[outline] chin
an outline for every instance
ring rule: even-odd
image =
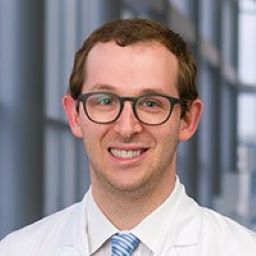
[[[151,186],[149,180],[147,183],[146,181],[142,179],[138,179],[138,177],[135,178],[137,179],[127,178],[126,179],[126,180],[121,181],[119,180],[113,181],[109,183],[112,188],[115,192],[124,193],[136,194],[141,194],[143,191],[144,193],[149,190]]]
[[[139,190],[140,186],[141,187],[139,184],[123,183],[113,184],[112,182],[111,187],[113,188],[117,191],[122,192],[130,192]]]

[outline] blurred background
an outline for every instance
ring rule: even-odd
[[[201,97],[205,103],[204,116],[198,132],[190,142],[180,145],[180,153],[178,166],[179,174],[189,193],[202,205],[213,208],[233,218],[252,229],[256,229],[256,1],[251,0],[89,0],[0,0],[0,238],[9,232],[65,207],[81,199],[89,184],[87,161],[82,144],[71,136],[61,105],[61,99],[66,90],[75,52],[89,33],[98,26],[105,22],[116,18],[141,17],[151,18],[165,23],[178,32],[188,41],[195,55],[199,68],[198,85]]]

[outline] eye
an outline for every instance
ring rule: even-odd
[[[107,95],[101,95],[103,96],[98,96],[96,100],[97,104],[100,105],[106,106],[107,105],[111,105],[113,102],[113,98],[111,96]]]
[[[92,94],[87,100],[87,107],[93,109],[104,110],[108,110],[115,109],[118,105],[118,98],[111,94],[99,93],[95,93],[97,94]]]
[[[168,99],[162,96],[156,95],[150,95],[148,96],[144,96],[139,99],[138,104],[137,106],[139,111],[147,112],[152,114],[155,113],[155,114],[160,113],[166,112],[169,110],[170,106]]]
[[[146,101],[142,104],[146,107],[153,108],[154,107],[158,107],[159,106],[158,102],[152,100],[148,100]]]
[[[95,105],[96,106],[110,106],[116,103],[117,100],[116,99],[113,95],[109,94],[104,94],[100,93],[98,94],[99,93],[92,95],[91,96],[89,99],[91,104]]]
[[[139,103],[139,106],[142,108],[149,109],[153,109],[151,110],[155,109],[164,107],[163,106],[163,103],[161,99],[157,99],[160,97],[144,97],[143,99],[142,97]]]

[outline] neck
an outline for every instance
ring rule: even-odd
[[[147,188],[139,189],[132,191],[122,191],[112,188],[104,189],[104,186],[92,186],[92,190],[93,196],[98,206],[105,215],[111,222],[115,226],[120,230],[129,230],[133,228],[137,225],[146,217],[160,206],[169,196],[173,190],[175,185],[175,175],[169,176],[169,180],[164,180],[164,184],[159,184],[155,187],[148,186]],[[100,187],[102,189],[96,189]],[[166,187],[166,182],[168,184]]]

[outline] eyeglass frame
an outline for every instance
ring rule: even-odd
[[[132,107],[134,116],[138,119],[137,120],[146,125],[154,126],[161,125],[167,122],[169,119],[174,108],[175,104],[180,104],[182,109],[181,115],[181,119],[183,117],[188,108],[188,103],[186,100],[159,93],[153,93],[141,95],[136,97],[120,96],[117,95],[113,93],[98,91],[100,92],[93,92],[85,93],[78,95],[76,103],[76,109],[79,114],[79,103],[82,102],[84,111],[89,120],[95,123],[100,124],[110,124],[115,122],[120,116],[123,110],[125,101],[129,101],[132,102]],[[112,120],[107,122],[102,122],[92,119],[88,113],[86,106],[86,102],[88,98],[92,95],[96,95],[94,94],[104,94],[111,95],[115,97],[119,100],[120,104],[120,108],[118,113],[116,117]],[[151,96],[160,96],[165,98],[169,100],[170,104],[170,108],[169,113],[165,119],[161,122],[156,124],[150,124],[146,123],[140,119],[137,113],[136,107],[136,103],[142,98],[146,97],[150,97]]]

